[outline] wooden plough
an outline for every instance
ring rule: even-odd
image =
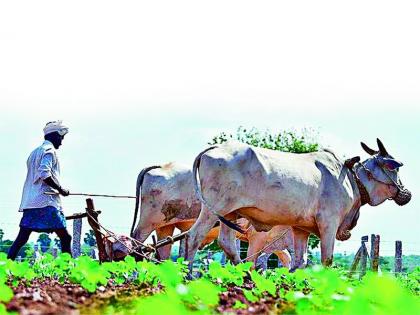
[[[66,217],[67,220],[77,219],[86,217],[94,233],[98,249],[99,259],[100,262],[119,260],[123,259],[126,255],[131,255],[137,259],[135,260],[141,260],[145,259],[154,262],[158,263],[160,262],[157,249],[183,239],[187,236],[187,231],[172,237],[169,236],[157,242],[153,237],[153,244],[145,244],[131,237],[123,235],[117,235],[99,223],[98,216],[101,212],[100,210],[95,210],[93,199],[87,197],[86,202],[86,211],[83,213],[77,213]],[[155,258],[155,253],[157,257]]]

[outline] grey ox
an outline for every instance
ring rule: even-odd
[[[363,149],[371,156],[361,163],[359,156],[344,162],[329,150],[303,154],[294,154],[259,148],[236,142],[231,142],[208,148],[196,157],[193,168],[196,192],[203,204],[199,217],[189,231],[185,256],[190,261],[204,237],[220,217],[223,223],[219,237],[225,241],[224,250],[235,263],[241,262],[235,247],[235,231],[227,225],[233,226],[232,220],[242,217],[248,219],[257,231],[267,231],[278,225],[292,225],[295,257],[293,269],[304,267],[304,257],[306,253],[309,234],[313,233],[321,238],[321,260],[324,265],[332,264],[335,239],[346,240],[351,237],[350,230],[356,225],[360,207],[366,203],[372,206],[376,206],[391,198],[400,206],[410,202],[411,193],[402,186],[397,170],[403,165],[390,156],[379,138],[377,142],[379,150],[374,150],[362,143]],[[199,176],[199,184],[197,178],[197,171]]]
[[[148,167],[142,170],[138,177],[136,187],[136,205],[133,224],[131,232],[131,236],[143,243],[154,230],[159,240],[172,235],[175,228],[185,232],[191,227],[198,217],[201,209],[201,204],[194,191],[193,173],[191,167],[176,163],[170,163],[165,165]],[[242,229],[246,230],[245,234],[237,235],[243,240],[249,242],[247,260],[255,262],[260,252],[277,254],[283,266],[290,267],[291,257],[287,250],[293,248],[293,240],[291,228],[286,226],[277,226],[269,232],[256,232],[245,218],[238,221]],[[201,242],[201,246],[209,244],[219,236],[219,226],[211,228]],[[171,244],[158,249],[160,259],[169,259],[171,250]],[[141,209],[139,222],[136,228],[137,216]],[[219,241],[219,245],[224,248],[223,239]]]

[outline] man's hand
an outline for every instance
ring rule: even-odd
[[[44,181],[45,183],[54,189],[55,189],[63,196],[67,196],[70,194],[69,191],[69,190],[62,188],[58,182],[51,177],[47,177],[49,178],[45,178]]]
[[[70,193],[68,189],[65,189],[60,187],[59,193],[63,196],[68,196]]]

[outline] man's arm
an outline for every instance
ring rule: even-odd
[[[42,157],[38,170],[40,178],[48,185],[53,188],[57,190],[60,194],[64,196],[68,196],[70,192],[66,189],[62,188],[60,184],[57,180],[52,177],[52,171],[51,173],[53,162],[53,154],[48,152]]]
[[[46,184],[55,189],[62,195],[64,196],[68,196],[69,194],[69,190],[62,188],[60,184],[50,176],[42,180],[46,183]]]

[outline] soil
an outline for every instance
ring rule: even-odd
[[[85,303],[87,299],[89,299],[91,295],[82,288],[80,286],[66,283],[62,284],[55,280],[49,280],[45,279],[42,281],[33,281],[30,286],[25,286],[23,283],[13,290],[15,294],[12,300],[8,303],[7,308],[10,311],[16,311],[23,315],[54,314],[72,315],[79,314],[78,306]]]
[[[96,293],[91,294],[78,285],[67,283],[61,284],[55,280],[49,280],[45,279],[44,281],[33,281],[29,287],[22,284],[13,289],[15,294],[13,298],[7,305],[7,311],[15,311],[22,315],[38,315],[42,314],[49,315],[55,314],[66,315],[101,314],[103,308],[116,302],[121,303],[128,301],[134,297],[153,294],[162,289],[160,288],[149,288],[131,285],[124,285],[103,287],[99,287]]]
[[[55,280],[47,280],[41,281],[34,281],[30,286],[20,285],[14,289],[15,296],[7,305],[8,311],[16,311],[20,314],[25,315],[55,314],[70,315],[98,315],[103,314],[104,308],[110,305],[120,307],[128,306],[133,297],[152,295],[163,289],[159,287],[154,288],[129,284],[115,286],[99,287],[96,293],[92,294],[89,293],[78,285],[67,283],[61,284]],[[247,314],[265,314],[280,313],[289,307],[281,298],[275,298],[267,294],[257,302],[252,303],[247,301],[240,287],[230,286],[226,292],[221,293],[220,298],[220,303],[216,308],[216,312],[242,315]],[[234,309],[237,299],[245,305],[243,309]],[[252,289],[253,283],[244,284],[244,288]]]

